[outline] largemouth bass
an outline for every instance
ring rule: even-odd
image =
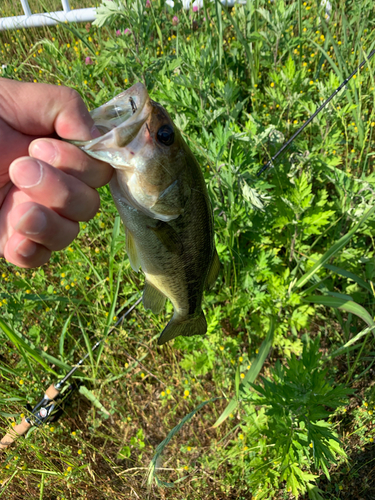
[[[161,105],[151,100],[144,85],[139,82],[90,114],[103,136],[87,142],[73,142],[88,154],[112,165],[116,169],[110,184],[111,193],[126,230],[126,250],[132,267],[137,273],[141,267],[146,277],[142,303],[157,315],[163,308],[167,297],[172,302],[175,313],[157,340],[160,345],[180,335],[187,336],[206,334],[207,324],[202,308],[203,290],[213,285],[217,277],[220,265],[214,243],[213,214],[203,175],[199,165],[166,111]]]

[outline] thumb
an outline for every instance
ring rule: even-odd
[[[26,83],[0,78],[0,116],[14,129],[24,134],[34,136],[43,136],[56,133],[64,139],[81,140],[89,140],[100,135],[95,129],[93,121],[80,95],[75,90],[68,87],[45,84]]]

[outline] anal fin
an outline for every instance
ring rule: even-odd
[[[164,306],[166,298],[159,290],[152,285],[146,281],[143,293],[143,304],[146,309],[151,309],[154,314],[159,314],[162,310]]]

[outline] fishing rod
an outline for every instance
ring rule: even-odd
[[[257,176],[258,177],[265,171],[270,167],[274,167],[273,163],[277,158],[277,157],[283,153],[298,136],[311,122],[341,90],[366,63],[372,58],[375,53],[375,48],[370,53],[360,64],[331,95],[308,119],[279,150],[262,168],[258,171]]]
[[[63,390],[66,383],[90,355],[88,351],[84,357],[80,359],[62,379],[55,384],[51,384],[45,392],[43,397],[30,411],[28,416],[23,418],[20,424],[13,427],[0,441],[0,451],[5,449],[9,446],[19,437],[24,434],[33,426],[40,426],[46,423],[52,422],[57,420],[62,412],[61,405],[70,398],[72,394],[77,388],[77,384],[71,384],[64,390]],[[141,301],[143,297],[140,297],[117,321],[107,334],[95,343],[90,352],[95,351],[104,341],[110,335],[114,332],[118,325],[122,323],[126,317],[134,310]]]

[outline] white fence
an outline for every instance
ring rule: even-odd
[[[63,10],[54,12],[32,14],[27,0],[20,0],[23,8],[24,14],[23,16],[15,16],[3,18],[0,18],[0,31],[23,28],[47,26],[51,26],[66,22],[92,22],[96,17],[96,8],[70,9],[69,0],[61,0]]]

